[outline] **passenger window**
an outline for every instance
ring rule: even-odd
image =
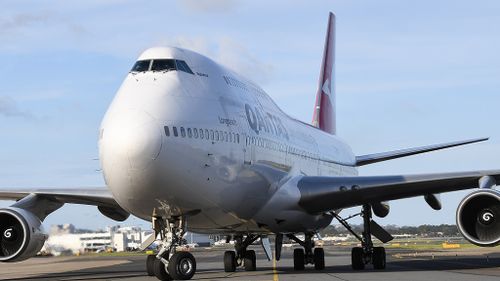
[[[194,128],[193,131],[194,138],[198,138],[198,132],[197,128]]]
[[[186,133],[184,127],[180,127],[181,135],[182,137],[186,137]]]
[[[229,142],[233,142],[233,133],[229,133]]]
[[[205,129],[205,137],[208,141],[209,137],[210,139],[209,134],[209,130],[207,129]]]
[[[173,132],[175,137],[178,137],[178,134],[177,127],[174,126],[173,128]]]
[[[149,70],[151,60],[141,60],[136,62],[131,70],[133,72],[144,72]]]
[[[210,130],[210,138],[213,142],[214,138],[214,131],[212,130]]]
[[[168,128],[168,126],[164,126],[164,130],[167,137],[170,136],[169,126]]]
[[[237,143],[239,143],[239,134],[236,134]]]
[[[217,131],[215,131],[215,140],[218,141],[219,141],[219,132]]]
[[[174,60],[170,59],[154,59],[151,68],[152,71],[167,71],[176,70],[175,64]]]
[[[192,129],[190,128],[187,129],[188,137],[191,138],[192,138]]]
[[[224,141],[226,141],[227,143],[228,139],[228,133],[226,132],[224,132]]]
[[[201,139],[205,138],[204,137],[203,129],[199,129],[199,134]]]

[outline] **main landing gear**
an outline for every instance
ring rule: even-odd
[[[288,234],[287,237],[302,246],[303,248],[294,249],[293,259],[294,263],[294,270],[304,270],[306,264],[314,264],[315,270],[323,270],[325,267],[325,263],[324,252],[323,248],[315,248],[312,238],[314,234],[312,233],[305,233],[304,242],[292,234]]]
[[[360,215],[363,217],[363,231],[361,236],[354,232],[350,225],[347,223],[347,219],[354,217],[354,216],[344,219],[334,213],[333,214],[339,222],[361,242],[361,247],[356,247],[352,248],[351,256],[352,268],[355,270],[361,270],[365,268],[365,265],[371,263],[374,269],[385,269],[386,265],[386,255],[384,247],[374,247],[371,236],[373,229],[371,228],[376,228],[377,233],[382,239],[384,243],[387,239],[391,240],[390,235],[385,233],[383,229],[371,219],[372,215],[371,205],[365,204],[362,208]]]
[[[196,262],[194,257],[191,253],[182,251],[176,251],[176,248],[182,244],[182,238],[185,233],[185,221],[181,218],[175,218],[166,220],[161,218],[153,218],[153,227],[156,233],[159,233],[161,239],[159,252],[155,255],[149,255],[146,262],[147,272],[149,276],[155,276],[160,280],[188,280],[192,278],[196,271]]]
[[[224,254],[224,272],[234,272],[238,266],[243,266],[246,271],[256,271],[256,255],[254,250],[248,250],[247,247],[257,240],[260,236],[248,234],[244,239],[242,235],[238,235],[234,236],[235,244],[235,251],[226,251]]]

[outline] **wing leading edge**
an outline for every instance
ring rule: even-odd
[[[129,217],[129,213],[121,208],[115,200],[109,190],[102,188],[78,188],[76,189],[4,189],[0,190],[0,200],[13,200],[18,201],[12,206],[18,206],[27,209],[36,213],[38,217],[42,220],[50,213],[66,203],[89,205],[97,206],[100,212],[104,215],[110,218],[118,221],[122,221]]]
[[[105,205],[111,207],[118,206],[111,193],[107,189],[101,188],[82,188],[80,189],[6,189],[0,190],[0,200],[19,200],[31,194],[52,198],[62,203],[69,203],[100,206],[98,205]]]
[[[473,139],[462,141],[453,142],[419,147],[398,150],[386,152],[356,156],[356,166],[361,166],[394,159],[413,155],[428,152],[469,144],[485,141],[490,138],[479,138],[477,139]]]
[[[410,175],[380,176],[340,177],[332,177],[304,176],[298,181],[297,186],[301,195],[299,205],[309,213],[317,213],[384,201],[393,200],[425,195],[454,191],[479,187],[481,178],[489,176],[497,182],[500,182],[500,170],[495,170],[491,171],[481,171],[435,174]]]

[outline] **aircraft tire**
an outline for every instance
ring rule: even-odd
[[[255,271],[256,269],[256,255],[254,250],[246,250],[244,256],[244,267],[246,271]]]
[[[165,266],[161,260],[155,258],[153,266],[154,268],[154,275],[160,280],[164,281],[168,281],[172,280],[172,278],[167,272]]]
[[[227,272],[235,272],[236,270],[236,256],[234,251],[225,251],[224,256],[224,271]]]
[[[363,254],[364,256],[363,249],[360,247],[356,247],[352,248],[351,256],[352,268],[355,270],[363,270],[365,267],[364,259]]]
[[[155,276],[154,269],[154,261],[156,260],[156,256],[154,255],[148,255],[147,258],[146,263],[146,267],[148,276]]]
[[[314,251],[314,266],[316,270],[322,270],[325,268],[325,264],[324,249],[322,248],[315,248]]]
[[[299,249],[294,249],[293,257],[294,265],[294,270],[304,270],[305,266],[305,256],[304,249],[298,248]]]
[[[383,247],[374,247],[373,250],[372,261],[374,269],[379,269],[377,270],[385,269],[386,267],[386,257],[385,248]]]
[[[179,251],[181,252],[177,252],[170,258],[168,266],[168,271],[173,280],[190,280],[194,275],[196,271],[196,261],[194,257],[191,253],[183,251]]]

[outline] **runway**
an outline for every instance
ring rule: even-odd
[[[464,280],[500,280],[500,247],[484,250],[462,251],[452,252],[414,252],[406,250],[387,249],[388,261],[386,270],[374,270],[368,265],[364,271],[353,271],[350,266],[350,248],[326,248],[326,270],[316,271],[310,266],[303,271],[299,272],[293,270],[292,249],[284,249],[282,260],[275,262],[268,262],[259,248],[255,247],[257,251],[257,271],[251,272],[246,272],[240,269],[233,273],[224,273],[222,263],[223,249],[213,250],[197,250],[193,252],[197,260],[197,272],[193,279],[198,280],[297,280],[409,280],[413,281],[448,280],[459,281]],[[158,279],[146,276],[145,269],[145,256],[135,255],[131,256],[92,256],[36,258],[19,263],[0,264],[0,280],[146,280],[152,281]]]

